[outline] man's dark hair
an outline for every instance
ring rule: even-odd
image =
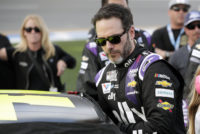
[[[101,3],[102,3],[102,7],[108,4],[108,0],[102,0]],[[128,0],[126,0],[127,4],[128,6]]]
[[[92,20],[92,22],[96,30],[96,22],[102,19],[109,19],[113,17],[119,18],[120,19],[122,23],[123,29],[127,31],[131,26],[132,24],[133,26],[133,17],[129,8],[126,8],[120,5],[116,4],[109,4],[105,6],[99,9],[99,10],[95,15]]]

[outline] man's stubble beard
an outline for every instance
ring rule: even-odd
[[[115,61],[111,61],[111,63],[118,64],[122,63],[125,59],[129,56],[132,49],[132,47],[129,36],[127,33],[127,40],[123,48],[123,52],[119,58]]]

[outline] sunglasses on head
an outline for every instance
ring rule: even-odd
[[[40,33],[40,29],[37,27],[28,27],[23,29],[28,33],[31,33],[33,29],[36,33]]]
[[[126,32],[126,30],[123,30],[125,31],[121,34],[111,36],[107,38],[96,38],[95,41],[98,46],[105,46],[106,45],[106,41],[108,41],[112,44],[117,44],[121,42],[121,36],[125,34]]]
[[[183,7],[173,6],[171,9],[177,12],[179,12],[181,10],[184,12],[188,12],[189,8],[187,7]]]
[[[200,23],[196,24],[190,24],[186,26],[188,29],[193,30],[197,27],[200,29]]]

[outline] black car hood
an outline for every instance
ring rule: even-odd
[[[102,111],[96,103],[84,97],[76,95],[71,95],[63,93],[53,92],[40,91],[20,90],[0,90],[0,134],[9,134],[11,133],[16,134],[21,133],[19,134],[48,133],[54,134],[69,133],[75,134],[78,133],[96,133],[94,134],[103,133],[119,133],[118,129],[113,123]]]

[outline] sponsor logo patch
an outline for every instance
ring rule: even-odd
[[[170,80],[170,77],[164,74],[161,74],[155,73],[154,77],[157,78],[167,79]]]
[[[106,52],[100,52],[99,54],[101,61],[109,60],[108,59],[108,58],[105,53]]]
[[[90,42],[89,45],[90,48],[95,48],[97,46],[95,42]]]
[[[139,92],[137,91],[131,91],[133,92],[128,92],[127,95],[132,95],[139,94]]]
[[[138,71],[138,67],[137,69],[131,69],[128,74],[129,79],[130,78],[135,77]]]
[[[159,104],[158,102],[157,107],[161,108],[165,110],[169,110],[169,112],[172,112],[172,110],[174,107],[174,105],[173,105],[168,102],[163,102],[160,98],[159,100]]]
[[[155,96],[158,97],[163,97],[174,98],[174,91],[169,89],[157,88],[156,88],[155,92]]]
[[[112,87],[111,83],[103,83],[102,86],[103,93],[106,94],[110,93],[110,92],[112,88]]]
[[[119,84],[115,84],[114,87],[114,88],[118,89],[116,88],[119,88]]]
[[[79,73],[81,74],[85,74],[85,70],[80,69]]]
[[[136,81],[132,81],[128,83],[128,87],[135,87],[137,83]]]
[[[117,81],[117,72],[118,71],[115,70],[107,72],[106,79],[108,81]]]
[[[163,87],[171,87],[172,85],[173,84],[166,81],[167,80],[164,80],[160,81],[156,81],[156,85],[159,85]]]
[[[116,98],[116,93],[111,92],[108,96],[108,100],[114,100],[115,102]]]
[[[87,69],[88,65],[89,64],[85,62],[81,62],[81,69]]]
[[[134,57],[133,59],[129,59],[125,62],[127,63],[124,63],[124,67],[127,67],[131,65],[135,59]]]
[[[88,61],[90,59],[86,56],[82,56],[82,61]]]

